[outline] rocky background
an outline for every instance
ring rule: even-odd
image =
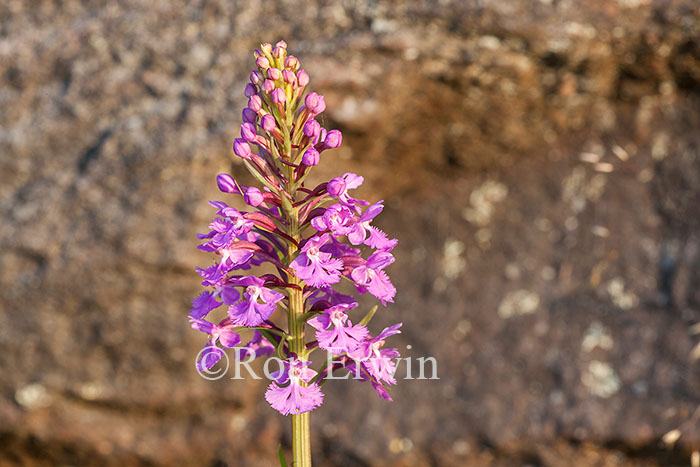
[[[286,40],[328,102],[325,124],[345,132],[343,147],[324,156],[318,179],[352,171],[365,175],[362,197],[387,201],[380,226],[401,239],[391,273],[399,292],[396,303],[378,314],[374,328],[401,319],[404,332],[394,341],[407,357],[436,356],[440,380],[401,381],[389,405],[360,383],[328,383],[326,404],[312,415],[314,459],[318,465],[439,466],[688,465],[692,450],[699,448],[700,373],[695,323],[700,321],[700,8],[695,0],[547,0],[291,2],[6,0],[0,8],[0,465],[275,465],[278,444],[289,445],[288,421],[271,410],[261,397],[267,381],[202,380],[192,366],[204,336],[190,329],[185,314],[199,287],[194,267],[210,260],[194,248],[214,212],[205,201],[220,198],[213,177],[223,170],[245,178],[243,167],[232,160],[230,144],[237,135],[252,51],[262,41]],[[681,436],[671,450],[660,439],[677,427]]]

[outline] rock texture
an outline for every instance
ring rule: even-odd
[[[354,384],[327,384],[327,403],[314,414],[314,457],[319,465],[663,465],[683,462],[700,441],[693,413],[700,402],[700,370],[690,354],[698,339],[690,329],[700,318],[700,14],[693,0],[524,0],[310,3],[302,8],[294,2],[101,2],[9,0],[0,5],[0,376],[0,462],[4,465],[274,465],[278,442],[289,443],[287,421],[272,412],[261,398],[266,381],[203,381],[192,368],[202,337],[188,328],[185,315],[199,284],[193,267],[208,260],[193,247],[212,214],[205,200],[218,198],[213,176],[226,169],[245,177],[243,168],[231,160],[230,141],[236,136],[252,49],[260,42],[284,38],[312,77],[312,87],[328,96],[327,125],[344,130],[344,146],[322,162],[319,178],[352,170],[367,176],[362,195],[387,201],[382,225],[401,239],[393,274],[399,292],[397,303],[376,318],[378,327],[400,316],[405,329],[397,341],[407,357],[435,356],[440,379],[401,381],[390,405],[377,400],[369,388]],[[680,425],[683,433],[674,451],[661,448],[658,439]]]

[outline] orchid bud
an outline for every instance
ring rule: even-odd
[[[305,101],[305,105],[310,112],[314,115],[318,115],[324,111],[326,107],[324,97],[314,92],[307,94]]]
[[[287,43],[283,40],[279,40],[275,45],[275,46],[280,48],[285,49],[287,48]]]
[[[250,123],[244,123],[241,127],[241,134],[244,140],[248,142],[254,143],[257,138],[257,134],[256,129],[254,124]]]
[[[341,177],[337,177],[329,181],[327,185],[327,190],[329,194],[334,197],[338,196],[346,190],[346,184],[345,180]]]
[[[267,114],[262,117],[261,122],[261,126],[265,131],[272,132],[276,127],[276,123],[274,118],[271,114]]]
[[[269,68],[270,66],[269,60],[265,57],[261,56],[256,59],[256,64],[260,69],[265,70]]]
[[[250,75],[250,79],[251,83],[255,85],[259,85],[263,80],[264,78],[261,72],[257,70],[253,70]]]
[[[263,195],[259,189],[255,187],[248,187],[244,194],[244,201],[249,205],[253,207],[257,207],[265,201]]]
[[[291,55],[290,55],[286,57],[285,62],[284,64],[285,68],[295,71],[298,67],[299,66],[299,62],[297,58]]]
[[[256,113],[260,111],[262,107],[262,101],[259,95],[254,95],[249,98],[248,104],[248,108]]]
[[[309,111],[313,111],[318,104],[318,94],[314,92],[310,92],[312,93],[307,94],[305,98],[305,105]]]
[[[319,95],[319,99],[318,104],[315,110],[315,114],[319,114],[326,110],[326,105],[324,97],[325,96]]]
[[[220,173],[222,174],[217,175],[216,179],[219,190],[224,193],[237,194],[239,193],[238,187],[237,187],[235,182],[231,175],[224,173]]]
[[[233,150],[236,155],[241,158],[246,159],[250,158],[252,153],[250,147],[247,142],[240,138],[234,139]]]
[[[283,78],[286,83],[293,84],[296,82],[296,76],[293,71],[287,69],[283,69],[282,74]]]
[[[272,54],[275,58],[279,59],[282,59],[286,54],[286,49],[281,47],[276,47],[272,49]]]
[[[245,88],[244,92],[244,96],[249,98],[254,95],[257,94],[257,90],[256,86],[251,83],[248,83]]]
[[[307,86],[309,82],[309,77],[307,73],[302,69],[297,72],[297,81],[300,87],[302,87],[302,88]]]
[[[324,146],[329,149],[337,148],[341,145],[342,141],[342,133],[338,130],[330,130],[327,134],[323,142]]]
[[[270,80],[271,79],[266,79],[262,84],[261,86],[261,90],[266,93],[269,94],[275,89],[275,86],[274,81]]]
[[[272,45],[269,43],[264,43],[260,45],[263,52],[268,54],[270,53],[272,49]]]
[[[243,109],[242,118],[244,122],[252,123],[255,123],[257,116],[256,112],[252,110],[249,108],[245,108]]]
[[[280,70],[276,68],[269,68],[267,71],[267,77],[272,80],[275,81],[279,80],[282,76],[282,74]]]
[[[320,155],[317,150],[313,148],[308,148],[304,153],[302,157],[302,163],[306,166],[314,166],[319,163]]]
[[[277,88],[272,91],[271,95],[271,99],[273,103],[278,104],[283,104],[286,100],[286,96],[284,90],[280,88]]]
[[[303,132],[307,137],[311,138],[319,135],[321,129],[320,125],[317,121],[312,119],[312,120],[307,121],[303,128]]]

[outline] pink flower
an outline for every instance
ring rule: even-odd
[[[357,306],[356,302],[341,304],[326,309],[322,314],[316,316],[307,322],[317,330],[316,335],[319,347],[332,353],[338,355],[355,350],[359,347],[361,342],[370,334],[364,325],[352,325],[347,316],[346,311]]]
[[[289,361],[283,363],[284,367],[281,371],[274,373],[273,377],[276,381],[270,384],[265,394],[265,398],[272,407],[284,415],[305,413],[319,407],[323,401],[323,394],[319,386],[315,383],[306,385],[302,383],[309,383],[317,372],[307,367],[311,361],[302,361],[292,357]]]
[[[336,283],[340,281],[340,272],[343,267],[343,263],[341,259],[332,257],[331,253],[321,251],[321,249],[330,239],[328,234],[313,237],[307,241],[300,251],[300,255],[289,264],[295,271],[300,279],[307,281],[307,284],[313,287],[320,287]]]

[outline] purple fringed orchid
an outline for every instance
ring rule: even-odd
[[[310,319],[308,323],[317,330],[316,335],[319,347],[330,352],[335,355],[340,355],[344,353],[356,350],[369,334],[367,328],[363,325],[353,325],[348,319],[346,311],[357,306],[356,302],[351,303],[344,303],[328,308],[321,314]]]
[[[329,195],[338,199],[341,204],[350,208],[354,211],[358,211],[360,206],[364,206],[369,205],[369,202],[353,198],[348,194],[348,190],[358,188],[363,183],[364,178],[353,173],[347,173],[340,177],[335,178],[328,182],[328,187],[327,187]]]
[[[396,370],[396,366],[393,360],[399,356],[398,350],[394,348],[388,349],[384,349],[385,339],[400,332],[401,323],[386,328],[375,338],[368,337],[356,350],[348,353],[348,357],[353,361],[345,367],[357,375],[362,379],[369,380],[379,396],[387,400],[391,400],[382,382],[390,384],[397,384],[394,375]]]
[[[268,319],[274,312],[277,307],[277,303],[285,296],[282,293],[276,292],[268,288],[264,287],[264,280],[254,276],[246,276],[241,278],[232,280],[234,284],[246,287],[243,298],[230,306],[228,312],[233,324],[250,327],[257,326]]]
[[[351,224],[353,219],[353,214],[351,210],[345,206],[340,204],[334,204],[327,208],[323,214],[310,220],[313,228],[320,232],[330,231],[336,236],[348,235],[351,231],[349,224]]]
[[[197,297],[192,302],[193,306],[190,312],[190,316],[197,318],[204,318],[209,312],[218,307],[222,305],[222,303],[217,301],[214,293],[209,291],[204,291]]]
[[[372,254],[363,265],[354,268],[351,273],[351,277],[357,284],[358,291],[362,293],[367,291],[383,302],[393,302],[393,298],[396,294],[396,290],[385,271],[384,268],[393,263],[394,259],[393,255],[389,252],[380,250]]]
[[[294,270],[299,278],[305,280],[307,284],[313,287],[321,287],[333,284],[340,281],[340,273],[343,267],[342,259],[333,257],[331,253],[320,250],[330,239],[329,235],[324,234],[319,236],[315,236],[309,239],[301,249],[300,254],[290,265]]]
[[[270,384],[265,394],[265,398],[272,407],[284,415],[293,414],[299,414],[310,411],[322,404],[324,396],[319,386],[315,383],[309,384],[317,372],[309,368],[310,361],[303,361],[293,358],[283,363],[284,367],[281,371],[273,373],[274,382]]]
[[[217,325],[208,321],[190,316],[191,327],[201,331],[209,335],[210,339],[200,353],[200,359],[197,363],[197,368],[201,371],[210,370],[222,357],[224,351],[215,345],[218,341],[224,348],[233,348],[241,342],[241,338],[232,325],[229,319],[225,319]]]
[[[194,318],[203,318],[207,316],[209,312],[217,308],[223,304],[231,305],[239,300],[240,294],[236,288],[230,283],[217,284],[213,291],[204,291],[197,297],[193,301],[193,306],[190,312],[190,316]],[[217,298],[221,298],[222,302],[218,302]]]
[[[199,330],[211,336],[211,342],[215,344],[218,340],[225,348],[233,348],[241,341],[241,337],[236,331],[230,320],[225,319],[217,325],[205,320],[192,317],[190,319],[192,328]]]
[[[355,298],[339,290],[342,278],[353,284],[357,293],[371,293],[384,304],[393,301],[396,291],[385,269],[395,260],[391,252],[397,241],[372,224],[383,209],[382,201],[372,204],[349,194],[363,183],[363,177],[349,172],[313,187],[304,185],[310,171],[343,143],[340,130],[322,128],[320,114],[327,108],[323,95],[308,91],[309,77],[296,57],[288,54],[286,44],[281,41],[274,46],[265,43],[254,53],[256,66],[244,91],[248,103],[242,114],[240,137],[234,139],[232,151],[257,182],[257,186],[240,185],[230,174],[222,173],[215,178],[220,192],[236,197],[237,208],[218,200],[209,203],[217,210],[207,232],[199,235],[199,250],[217,255],[213,263],[196,269],[206,290],[193,299],[190,315],[191,326],[209,336],[197,360],[197,370],[208,371],[221,360],[226,349],[233,349],[237,359],[277,355],[285,361],[264,396],[273,409],[293,418],[292,442],[295,466],[310,466],[307,413],[323,403],[321,387],[334,367],[344,364],[357,370],[359,379],[369,382],[381,398],[390,400],[385,384],[395,384],[393,358],[399,357],[397,349],[383,349],[385,339],[398,332],[399,323],[372,338],[367,325],[376,307],[362,319],[353,317],[359,307]],[[315,352],[327,351],[324,370],[318,373],[310,367]],[[226,307],[229,314],[217,325],[209,319]],[[266,264],[265,273],[254,273],[254,267]],[[276,313],[287,320],[286,328],[280,326]],[[236,274],[241,270],[252,271],[246,275]],[[249,341],[241,345],[243,335]]]
[[[199,358],[196,363],[196,367],[198,371],[203,373],[206,372],[215,366],[221,359],[224,355],[224,350],[214,344],[213,342],[209,341],[199,353]]]

